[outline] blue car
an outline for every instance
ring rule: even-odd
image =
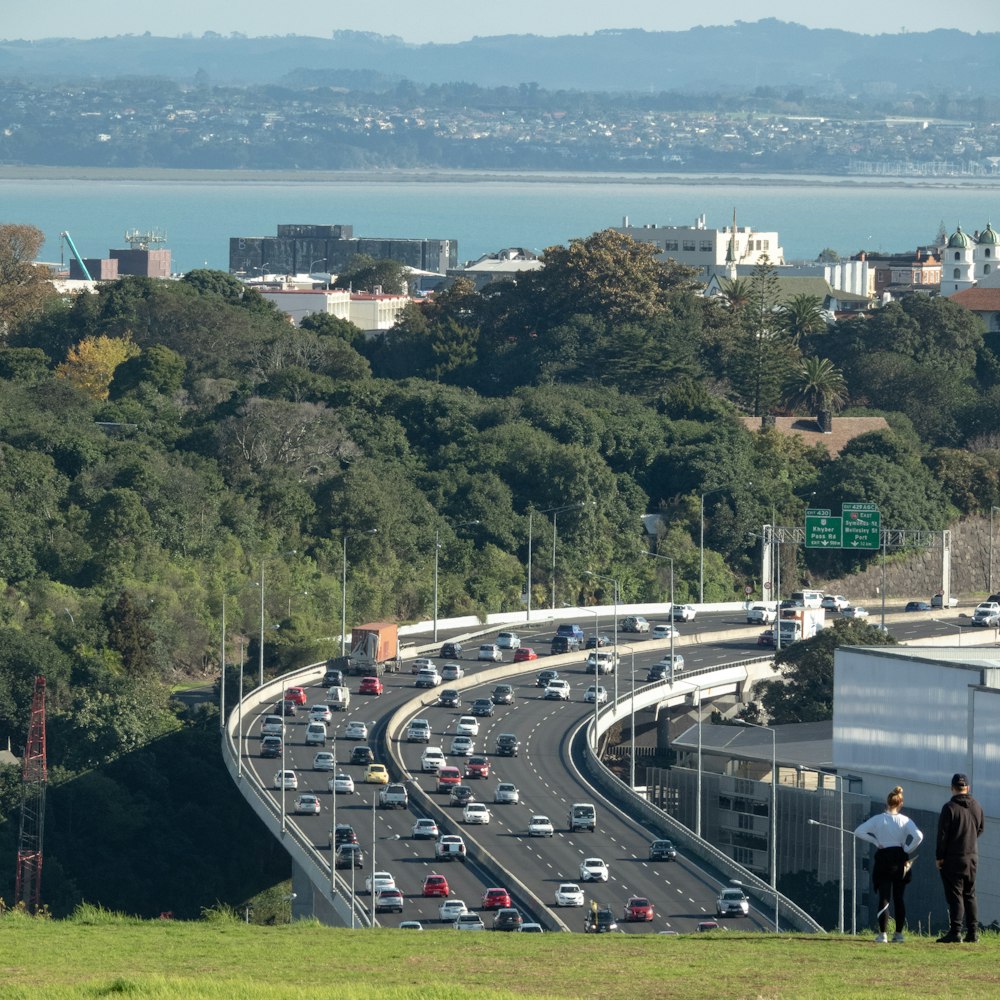
[[[930,603],[923,601],[911,601],[906,604],[904,611],[907,612],[923,612],[932,610]]]

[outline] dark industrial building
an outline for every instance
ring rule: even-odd
[[[377,259],[390,259],[420,270],[444,274],[448,268],[457,267],[457,241],[446,239],[406,239],[353,237],[353,225],[305,225],[288,224],[277,226],[277,235],[273,237],[230,237],[229,268],[230,273],[248,277],[270,274],[338,273],[359,253]]]
[[[171,251],[167,249],[150,249],[151,245],[165,242],[166,236],[160,233],[132,230],[125,233],[125,239],[131,244],[129,249],[109,249],[109,258],[83,258],[91,280],[113,280],[124,275],[163,278],[171,277]],[[85,275],[76,258],[70,260],[69,276],[71,280],[85,280]]]

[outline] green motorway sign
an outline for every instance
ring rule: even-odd
[[[880,545],[881,516],[876,503],[850,503],[844,502],[842,506],[843,538],[843,547],[857,549],[878,549]]]
[[[843,518],[832,516],[830,509],[807,509],[805,515],[805,546],[816,548],[841,548],[843,544]]]

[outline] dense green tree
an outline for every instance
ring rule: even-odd
[[[808,357],[792,368],[785,386],[786,400],[793,406],[805,406],[807,413],[814,414],[821,410],[828,410],[841,407],[846,400],[847,385],[842,373],[827,359]]]
[[[334,281],[332,287],[343,289],[351,289],[356,292],[373,292],[378,288],[385,294],[400,294],[406,292],[408,271],[406,265],[392,259],[377,259],[365,254],[356,254],[340,272]]]
[[[775,670],[781,673],[781,678],[762,682],[758,687],[760,699],[773,725],[822,721],[832,719],[833,700],[834,655],[837,648],[844,645],[896,645],[896,640],[873,625],[857,620],[838,620],[814,637],[784,647],[775,656]]]
[[[5,223],[0,225],[0,337],[6,338],[12,330],[31,317],[42,312],[47,299],[55,294],[45,269],[36,264],[37,256],[44,241],[44,232],[31,225]]]

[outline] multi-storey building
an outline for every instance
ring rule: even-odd
[[[965,233],[959,225],[943,250],[941,289],[942,296],[950,296],[974,287],[1000,288],[1000,273],[998,269],[998,253],[1000,249],[1000,238],[989,222],[983,231],[975,231],[971,234]]]
[[[351,225],[316,225],[284,224],[277,226],[276,237],[246,236],[230,238],[229,272],[250,278],[266,273],[281,274],[313,273],[319,270],[329,273],[339,273],[360,253],[376,259],[390,259],[419,270],[443,274],[458,263],[458,243],[452,239],[370,238],[355,237]]]

